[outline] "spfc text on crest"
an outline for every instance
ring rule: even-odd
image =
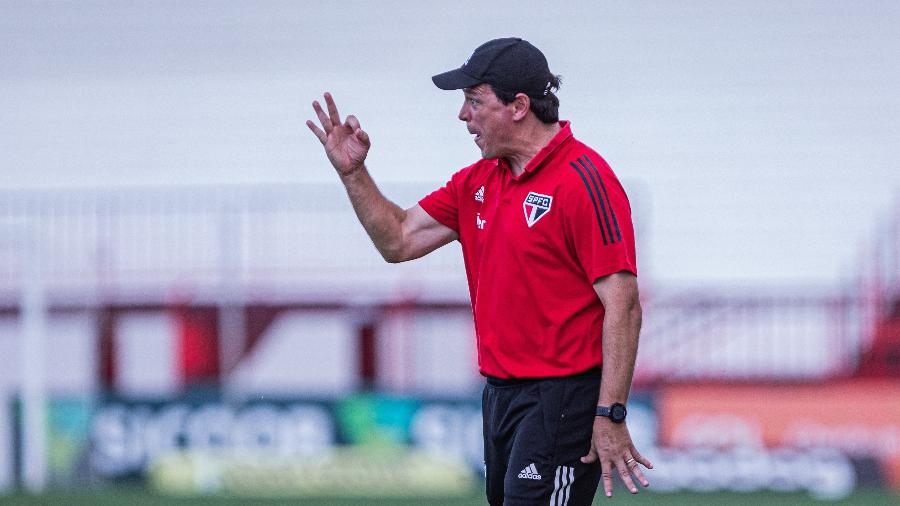
[[[540,219],[550,212],[553,198],[554,197],[530,191],[523,203],[524,211],[527,225],[531,227]]]

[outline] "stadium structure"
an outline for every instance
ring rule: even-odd
[[[480,465],[477,411],[471,406],[455,412],[459,426],[428,428],[428,408],[392,425],[378,422],[395,410],[416,411],[409,405],[384,409],[354,435],[335,414],[346,399],[454,400],[448,405],[429,405],[433,418],[460,399],[475,399],[482,382],[475,368],[473,328],[460,252],[454,243],[417,262],[388,266],[376,254],[336,184],[291,187],[6,191],[0,200],[3,235],[0,263],[3,284],[0,338],[3,397],[18,404],[21,417],[8,410],[0,418],[0,483],[41,487],[85,480],[146,476],[167,451],[231,448],[241,437],[262,448],[277,447],[280,432],[234,432],[246,410],[274,398],[280,403],[313,399],[319,407],[279,422],[325,431],[289,451],[309,452],[386,438],[394,443],[451,452],[476,469]],[[900,446],[888,444],[897,429],[896,396],[900,383],[900,214],[893,211],[867,249],[856,283],[828,290],[730,289],[672,292],[643,279],[644,324],[635,381],[636,438],[647,439],[659,461],[691,466],[675,448],[712,448],[720,459],[736,459],[733,448],[755,448],[755,463],[802,458],[841,477],[815,486],[816,476],[794,484],[815,494],[840,496],[867,479],[859,469],[875,466],[880,481],[896,484]],[[832,415],[850,398],[868,398],[885,409],[862,422],[854,414]],[[427,190],[416,185],[393,185],[386,190],[402,199],[412,200]],[[698,486],[661,474],[662,488],[677,490]],[[154,425],[170,427],[161,442],[147,432]],[[46,458],[47,453],[68,455],[62,464]],[[59,422],[43,432],[38,418]],[[713,489],[741,488],[733,483],[719,483]],[[797,455],[787,458],[777,452],[787,447]],[[455,430],[455,437],[427,436]],[[401,434],[377,435],[385,427]],[[857,438],[837,437],[851,429]]]

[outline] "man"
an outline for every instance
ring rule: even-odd
[[[543,53],[526,41],[514,37],[490,41],[478,47],[462,67],[432,77],[439,89],[463,90],[465,100],[459,114],[481,151],[482,159],[454,174],[450,181],[409,209],[400,208],[380,194],[364,164],[371,140],[353,115],[342,122],[331,94],[325,93],[327,113],[317,101],[312,104],[322,127],[307,121],[342,180],[359,220],[386,261],[400,262],[418,258],[456,239],[462,245],[475,321],[479,369],[487,379],[483,397],[486,491],[489,504],[590,505],[602,476],[606,496],[612,496],[612,473],[617,473],[631,493],[638,493],[632,475],[645,487],[649,485],[638,464],[653,467],[633,446],[625,419],[641,320],[630,206],[620,183],[601,157],[573,137],[569,123],[558,119],[558,78],[551,73]]]

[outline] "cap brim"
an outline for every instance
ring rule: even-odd
[[[439,88],[445,90],[456,90],[474,86],[481,83],[482,81],[470,76],[462,71],[461,69],[455,69],[450,71],[439,74],[432,77],[433,83]]]

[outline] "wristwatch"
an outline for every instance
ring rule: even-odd
[[[624,422],[627,414],[627,411],[625,405],[618,403],[614,403],[609,406],[597,406],[596,411],[596,416],[608,417],[613,423],[620,423]]]

